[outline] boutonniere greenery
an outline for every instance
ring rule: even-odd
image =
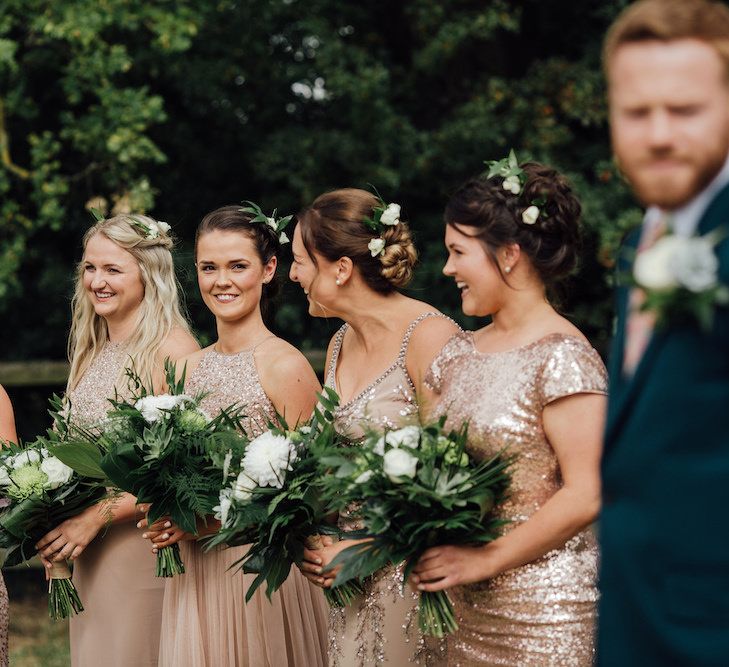
[[[697,322],[703,330],[709,330],[712,326],[716,306],[729,304],[729,287],[719,281],[719,260],[716,253],[716,246],[724,237],[725,233],[716,232],[705,235],[686,238],[668,234],[661,237],[650,247],[638,253],[635,259],[631,282],[646,293],[641,309],[655,312],[657,326],[664,326],[679,319],[691,319]]]

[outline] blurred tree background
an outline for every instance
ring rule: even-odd
[[[640,219],[640,213],[611,161],[600,59],[602,34],[627,0],[514,0],[424,0],[343,2],[334,0],[4,0],[0,22],[0,343],[4,359],[59,359],[64,357],[72,283],[82,235],[92,220],[86,208],[93,205],[110,212],[143,210],[171,224],[180,240],[177,258],[193,321],[204,342],[213,335],[213,323],[200,302],[194,280],[191,242],[200,216],[217,206],[252,198],[266,208],[292,213],[329,188],[375,184],[386,200],[400,202],[415,232],[422,259],[411,293],[423,297],[469,326],[476,324],[461,317],[457,289],[439,273],[444,261],[442,210],[450,191],[483,168],[483,160],[500,158],[513,146],[520,155],[553,164],[569,174],[584,202],[585,248],[581,270],[568,287],[563,309],[604,352],[612,320],[610,288],[612,258],[621,235]],[[303,348],[322,348],[337,323],[311,321],[299,288],[288,285],[277,307],[275,327],[282,335]]]

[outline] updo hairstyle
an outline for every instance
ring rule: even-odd
[[[499,248],[516,243],[528,258],[546,287],[552,287],[575,270],[581,246],[580,224],[581,206],[567,179],[553,168],[533,162],[520,165],[526,179],[518,196],[503,188],[504,178],[499,176],[474,178],[462,185],[451,198],[446,207],[444,216],[446,224],[475,228],[473,236],[481,240],[493,265],[498,269],[503,281],[507,281],[498,264],[496,253]],[[525,210],[536,204],[541,211],[534,224],[527,224],[522,217]]]
[[[385,294],[406,286],[411,280],[418,256],[407,224],[401,221],[395,225],[384,227],[380,236],[385,242],[384,252],[373,257],[368,247],[369,242],[378,235],[364,224],[365,217],[372,218],[374,208],[381,205],[380,200],[371,193],[360,189],[347,188],[333,191],[319,196],[312,205],[298,215],[298,222],[305,248],[316,264],[315,251],[332,263],[343,257],[349,257],[368,286],[379,293]]]

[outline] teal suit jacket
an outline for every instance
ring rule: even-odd
[[[600,523],[601,551],[601,596],[599,622],[598,663],[605,667],[657,666],[725,667],[729,665],[729,308],[717,307],[712,330],[707,333],[691,322],[674,323],[655,332],[632,378],[623,378],[622,367],[629,287],[620,287],[617,294],[618,321],[609,365],[610,387],[603,462],[603,507]],[[724,226],[729,236],[729,186],[714,197],[699,224],[700,235]],[[717,247],[721,281],[729,286],[729,237]],[[628,240],[628,246],[637,246],[638,233]],[[623,261],[621,270],[630,270],[630,263]]]

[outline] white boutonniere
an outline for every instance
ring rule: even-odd
[[[633,283],[646,292],[642,310],[653,310],[657,315],[657,325],[663,325],[678,318],[688,317],[697,321],[705,331],[712,327],[715,306],[729,304],[729,288],[718,280],[719,261],[714,248],[724,235],[714,233],[703,236],[684,238],[669,234],[660,238],[650,247],[637,254],[633,269]]]

